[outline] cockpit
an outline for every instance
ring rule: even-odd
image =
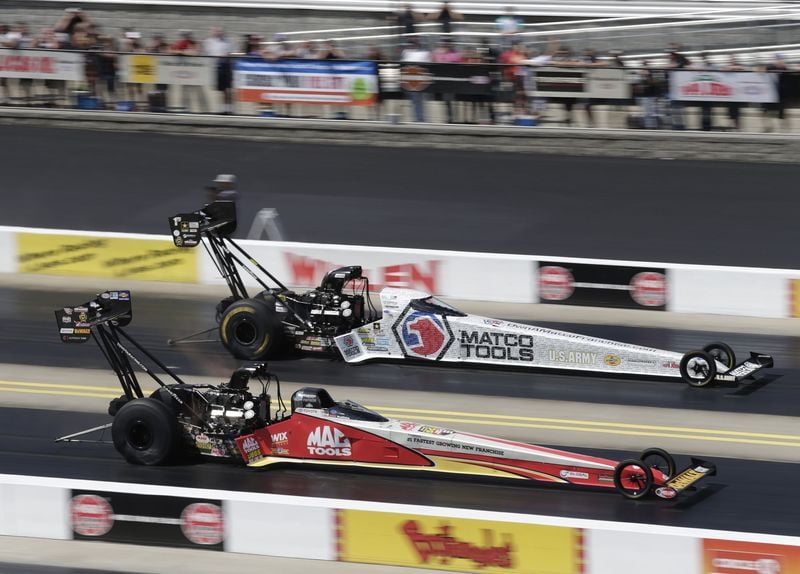
[[[331,415],[356,420],[378,422],[385,422],[389,420],[378,413],[355,402],[348,400],[338,402],[333,400],[327,390],[321,388],[305,387],[294,392],[291,400],[292,412],[299,408],[325,409]]]

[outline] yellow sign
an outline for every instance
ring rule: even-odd
[[[155,56],[143,55],[128,55],[128,68],[127,81],[131,83],[135,83],[152,84],[157,82],[157,62]]]
[[[196,251],[177,249],[170,240],[158,240],[123,238],[95,237],[72,235],[17,233],[18,271],[24,273],[55,275],[101,277],[182,282],[197,282]]]
[[[582,570],[582,530],[572,528],[467,519],[449,518],[351,510],[338,510],[338,538],[339,560],[343,561],[417,567],[465,572],[547,574],[576,574]]]
[[[800,279],[792,279],[790,285],[790,294],[791,316],[796,318],[800,317]]]

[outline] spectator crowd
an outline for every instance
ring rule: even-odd
[[[601,55],[589,48],[577,52],[553,37],[537,46],[523,42],[524,23],[511,6],[495,20],[492,40],[465,41],[456,34],[457,24],[465,18],[445,0],[437,10],[425,15],[407,4],[387,18],[397,31],[396,43],[389,47],[367,46],[358,51],[347,51],[336,42],[290,41],[286,34],[278,34],[269,41],[259,35],[247,34],[234,41],[219,27],[212,28],[201,41],[192,30],[179,30],[173,39],[158,33],[146,35],[132,27],[113,33],[103,30],[86,11],[76,8],[67,8],[53,26],[32,31],[26,23],[0,24],[0,48],[85,51],[86,90],[110,104],[122,100],[140,103],[146,98],[141,83],[121,83],[120,54],[140,54],[205,55],[216,59],[215,87],[220,103],[209,107],[204,89],[197,86],[181,86],[183,107],[208,112],[213,107],[226,114],[233,111],[233,55],[269,60],[290,59],[340,59],[397,60],[410,63],[483,64],[503,64],[502,79],[512,87],[514,113],[537,115],[544,109],[545,102],[529,97],[535,76],[531,71],[543,66],[591,68],[602,67],[627,68],[633,88],[633,96],[641,111],[635,120],[637,127],[683,129],[685,110],[682,103],[669,99],[669,71],[676,69],[727,71],[787,71],[791,69],[780,54],[767,63],[747,66],[734,55],[713,59],[703,52],[688,56],[679,44],[672,44],[659,58],[633,62],[617,49]],[[564,102],[569,120],[573,107],[583,108],[589,123],[593,123],[592,100],[578,98]],[[416,120],[424,122],[426,95],[410,93]],[[64,82],[48,80],[42,83],[55,101],[66,96]],[[729,103],[726,113],[734,129],[739,129],[743,103]],[[25,102],[32,99],[35,80],[21,79],[15,83]],[[11,99],[11,81],[0,77],[0,104]],[[701,106],[702,129],[712,129],[712,110],[710,106]],[[764,110],[782,120],[785,112],[783,104],[764,105]],[[453,121],[452,98],[445,98],[449,121]],[[156,90],[167,93],[168,85],[155,85]],[[786,86],[778,85],[782,101]]]

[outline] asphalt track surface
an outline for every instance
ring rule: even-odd
[[[646,160],[392,148],[282,144],[184,136],[83,131],[3,125],[0,140],[6,206],[0,212],[0,224],[38,227],[167,233],[167,216],[200,208],[206,200],[205,185],[218,173],[237,173],[242,191],[239,235],[246,232],[258,208],[277,207],[289,239],[299,241],[671,262],[796,268],[797,220],[796,183],[800,177],[800,166],[693,161]]]

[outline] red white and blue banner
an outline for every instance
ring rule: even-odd
[[[774,103],[778,101],[777,83],[778,75],[761,72],[734,72],[696,71],[683,70],[670,72],[670,99],[684,101],[721,102],[764,103]]]
[[[365,61],[321,60],[282,60],[270,61],[259,59],[237,59],[234,66],[234,84],[240,101],[267,103],[291,103],[357,106],[372,105],[377,102],[378,86],[377,66],[375,62]]]

